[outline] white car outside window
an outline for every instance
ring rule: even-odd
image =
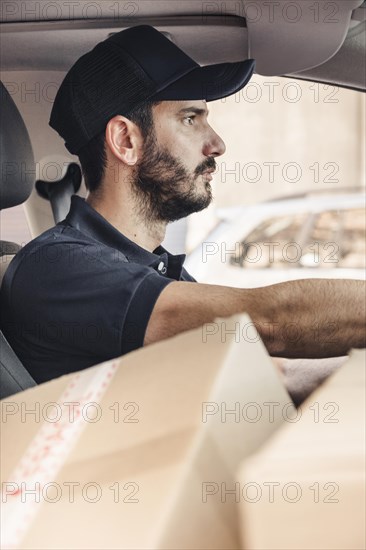
[[[268,202],[248,207],[228,209],[222,212],[223,219],[217,226],[187,258],[186,267],[199,282],[241,287],[252,287],[266,285],[287,280],[313,277],[365,279],[366,262],[365,238],[366,228],[365,195],[360,193],[352,194],[316,196],[311,197]]]

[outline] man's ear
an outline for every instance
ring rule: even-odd
[[[105,134],[106,142],[112,154],[125,164],[131,166],[135,165],[139,158],[143,140],[141,132],[137,125],[122,115],[117,115],[108,121]]]

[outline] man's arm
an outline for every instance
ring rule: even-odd
[[[218,317],[228,317],[236,313],[247,312],[253,321],[270,355],[292,358],[319,358],[345,355],[352,347],[365,347],[365,322],[366,316],[365,281],[347,280],[308,279],[281,283],[256,289],[240,289],[214,285],[183,282],[173,282],[163,290],[155,305],[146,330],[144,345],[149,344],[214,321]]]

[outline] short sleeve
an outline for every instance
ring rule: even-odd
[[[123,354],[127,353],[133,350],[143,346],[146,329],[152,312],[156,302],[164,288],[174,280],[166,278],[153,271],[147,275],[139,284],[135,291],[129,304],[121,334],[121,349]]]
[[[142,346],[147,325],[157,299],[164,288],[174,280],[159,274],[150,266],[130,262],[122,255],[107,247],[89,243],[82,240],[73,231],[67,230],[68,242],[64,242],[55,231],[48,236],[46,242],[34,241],[19,252],[8,268],[2,287],[2,329],[9,342],[34,379],[39,382],[82,369],[119,356]]]

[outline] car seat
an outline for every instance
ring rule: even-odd
[[[64,220],[70,209],[72,195],[77,193],[80,189],[82,178],[81,170],[78,164],[74,163],[70,163],[63,178],[62,178],[56,182],[51,181],[37,180],[35,184],[36,189],[39,196],[49,201],[52,209],[54,220],[56,224],[63,220]]]
[[[13,207],[23,203],[29,196],[35,183],[35,166],[33,153],[28,133],[22,118],[13,100],[4,85],[0,82],[1,113],[0,118],[0,161],[1,165],[0,182],[0,210]],[[17,357],[1,331],[0,332],[0,399],[36,385],[33,379]],[[21,246],[15,243],[0,240],[0,284],[8,265]],[[1,291],[0,293],[0,308],[1,306]]]

